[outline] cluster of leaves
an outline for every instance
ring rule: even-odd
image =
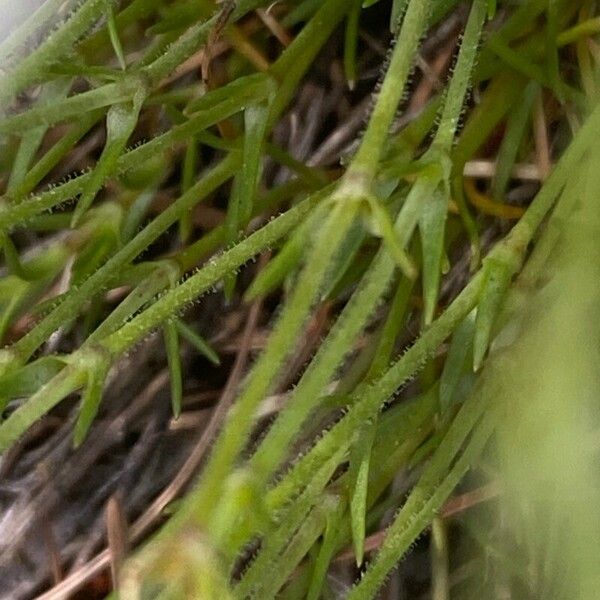
[[[270,141],[272,131],[322,47],[337,28],[345,22],[345,69],[349,81],[356,80],[358,33],[362,8],[375,2],[332,0],[286,2],[280,24],[298,32],[272,63],[260,61],[238,25],[269,2],[259,0],[175,2],[134,0],[120,8],[115,1],[83,0],[35,49],[23,53],[44,15],[36,14],[0,46],[9,75],[0,80],[6,181],[0,208],[0,228],[5,265],[0,282],[0,337],[13,340],[0,353],[0,400],[6,416],[0,425],[0,451],[7,451],[31,425],[76,391],[82,395],[73,443],[82,445],[98,411],[107,374],[120,357],[161,329],[170,367],[173,413],[182,412],[181,337],[214,362],[215,352],[185,323],[185,308],[209,291],[221,286],[229,298],[241,287],[235,273],[258,254],[275,251],[244,293],[248,302],[289,285],[266,345],[243,382],[195,486],[160,533],[122,574],[121,597],[276,597],[321,597],[330,561],[352,541],[358,565],[363,563],[366,535],[388,508],[399,504],[389,487],[400,470],[414,468],[419,478],[389,527],[381,546],[348,598],[372,598],[413,541],[423,532],[482,451],[499,418],[478,383],[504,298],[536,234],[574,169],[593,142],[600,115],[592,106],[596,84],[590,50],[581,42],[599,27],[588,2],[532,0],[518,5],[472,0],[449,80],[407,127],[391,134],[425,32],[457,7],[457,0],[393,0],[390,21],[394,43],[362,137],[340,175],[299,163]],[[516,160],[531,154],[530,117],[543,99],[569,109],[583,124],[526,211],[503,201]],[[315,307],[326,299],[341,306],[338,316],[269,429],[247,456],[259,408],[277,383]],[[221,35],[234,47],[231,80],[217,87],[202,82],[167,88],[171,74],[204,47],[204,70]],[[105,146],[90,171],[43,189],[46,178],[80,140],[104,120]],[[464,167],[503,123],[505,127],[489,198],[464,184]],[[472,278],[455,298],[440,308],[440,283],[450,267],[451,248],[463,231],[470,243]],[[191,236],[190,211],[223,188],[229,197],[225,222],[198,239]],[[468,196],[483,212],[518,222],[481,260],[479,226],[466,203]],[[151,202],[179,160],[181,195],[155,217],[148,218]],[[293,179],[265,192],[260,181],[266,154],[296,173]],[[54,333],[82,325],[82,343],[68,354],[45,351]],[[140,259],[149,246],[179,222],[180,246],[157,259]],[[53,233],[42,253],[21,252],[13,239],[23,230]],[[152,139],[129,148],[141,119],[160,112],[163,127]],[[560,74],[561,49],[575,47],[582,77],[567,81]],[[410,313],[418,314],[421,333],[400,356],[396,348]],[[408,401],[392,403],[395,393],[421,370],[420,393]],[[302,456],[295,456],[296,442],[315,430],[311,418],[324,425]],[[106,291],[125,287],[129,294],[106,316]],[[249,544],[260,548],[232,583],[230,579]],[[211,149],[212,163],[206,171],[198,168],[199,147]],[[456,140],[471,85],[479,91]],[[28,330],[16,336],[14,326],[24,314],[36,317]],[[412,292],[421,289],[421,313],[410,306]],[[60,133],[41,156],[40,147],[50,131]],[[68,272],[68,285],[56,292],[55,282]],[[368,344],[353,352],[368,329]],[[35,99],[24,96],[36,85]]]

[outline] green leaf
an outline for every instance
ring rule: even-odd
[[[121,240],[124,244],[128,242],[134,237],[147,214],[150,207],[155,198],[155,193],[153,189],[149,189],[140,193],[129,207],[123,219],[121,230]]]
[[[442,259],[444,252],[445,228],[448,206],[447,197],[439,187],[430,197],[425,200],[419,220],[419,227],[421,240],[422,254],[424,314],[424,322],[426,326],[432,323],[437,304],[442,266]]]
[[[202,355],[213,364],[217,366],[221,363],[219,355],[215,351],[200,335],[184,322],[180,318],[175,321],[178,333],[183,337]]]
[[[181,189],[182,193],[186,192],[191,188],[198,169],[199,156],[198,153],[198,141],[194,136],[188,143],[186,149],[183,165],[181,181]],[[192,214],[191,211],[183,214],[180,220],[180,237],[183,244],[189,239],[192,229]]]
[[[387,368],[393,356],[394,347],[399,334],[406,323],[410,297],[410,295],[414,287],[415,281],[407,278],[402,277],[398,285],[385,322],[380,332],[376,350],[370,367],[366,377],[367,380],[372,380],[380,376]]]
[[[106,119],[106,142],[102,153],[90,177],[86,182],[74,212],[72,222],[73,227],[77,225],[90,206],[105,180],[117,170],[118,161],[126,146],[127,142],[136,126],[140,110],[146,95],[145,90],[140,90],[136,93],[133,101],[115,104],[108,111]]]
[[[21,279],[14,275],[9,275],[0,282],[0,343],[4,338],[4,336],[21,309],[31,291],[31,284]]]
[[[344,47],[344,65],[345,73],[349,88],[353,90],[357,79],[357,51],[361,9],[362,7],[362,0],[348,0],[353,3],[347,18],[346,25]]]
[[[257,275],[244,294],[244,301],[249,302],[260,296],[266,296],[279,286],[289,276],[295,272],[300,264],[306,248],[311,242],[311,229],[318,223],[317,215],[324,216],[323,210],[317,208],[314,213],[310,214],[293,232],[280,250]]]
[[[342,525],[342,518],[344,515],[344,503],[338,501],[337,505],[327,512],[326,517],[326,524],[322,542],[315,560],[313,569],[310,575],[310,583],[308,591],[306,595],[306,600],[319,600],[321,593],[330,564],[333,559],[339,543],[340,532]]]
[[[492,329],[497,318],[513,274],[514,270],[503,261],[488,257],[484,262],[484,281],[477,309],[473,347],[473,368],[476,372],[481,366],[490,344]]]
[[[407,5],[409,0],[393,0],[393,1],[390,19],[390,30],[392,33],[398,30],[400,26],[401,20],[406,10]]]
[[[66,362],[59,357],[51,356],[44,356],[35,361],[5,375],[0,378],[0,398],[5,402],[11,399],[27,397],[35,393],[44,385],[64,368]]]
[[[258,184],[260,180],[262,168],[262,150],[269,114],[269,105],[265,103],[248,105],[244,113],[245,130],[244,135],[242,168],[235,180],[232,193],[229,202],[225,223],[227,242],[232,243],[236,241],[242,230],[248,222],[252,214]],[[226,297],[231,298],[235,284],[235,276],[231,275],[226,280],[225,289]]]
[[[330,271],[327,282],[325,283],[322,295],[324,299],[328,298],[337,291],[337,287],[344,278],[351,267],[355,264],[355,260],[365,240],[365,230],[361,223],[357,221],[350,229],[338,252]]]
[[[78,285],[105,263],[106,258],[110,255],[116,246],[115,236],[108,232],[100,232],[99,235],[92,239],[86,244],[77,257],[73,265],[72,272],[72,285]]]
[[[77,390],[86,383],[86,375],[84,370],[69,364],[39,389],[35,393],[31,398],[16,409],[4,422],[0,423],[0,454],[12,446],[27,429],[66,397]],[[6,364],[5,359],[2,364]]]
[[[405,250],[395,230],[391,217],[379,199],[367,195],[365,202],[367,210],[365,216],[368,229],[376,236],[381,237],[388,251],[393,258],[400,269],[410,280],[416,277],[416,268],[412,260]]]
[[[528,124],[535,99],[539,91],[539,85],[535,82],[530,82],[524,90],[521,100],[508,117],[506,128],[498,154],[495,173],[492,185],[492,197],[498,201],[504,201],[504,197],[510,178],[512,169],[516,161],[521,143],[528,130]]]
[[[413,489],[388,530],[383,545],[359,582],[348,595],[349,600],[356,600],[375,597],[386,576],[402,557],[410,545],[427,526],[461,479],[484,448],[494,428],[496,415],[491,411],[482,418],[482,414],[488,406],[482,394],[474,394],[463,406],[431,458],[428,462],[417,484]],[[461,454],[461,449],[471,432],[473,433]]]
[[[168,320],[163,327],[163,333],[170,376],[171,396],[171,401],[174,418],[178,418],[181,414],[183,389],[182,384],[182,371],[180,351],[178,331],[175,322]]]
[[[39,277],[39,274],[34,271],[33,272],[24,265],[21,260],[18,252],[11,238],[8,234],[3,234],[0,238],[2,241],[2,246],[7,267],[8,267],[9,272],[26,281],[33,281]]]
[[[371,422],[367,422],[361,430],[357,440],[351,451],[349,473],[350,499],[350,509],[352,536],[357,566],[361,566],[364,556],[365,524],[367,505],[367,493],[368,489],[370,460],[377,427],[377,419],[373,418]]]
[[[17,185],[16,181],[7,193],[12,201],[16,203],[23,200],[43,179],[74,146],[91,128],[102,117],[102,109],[100,109],[78,116],[76,122],[72,124],[69,130],[49,149],[45,153],[24,175]],[[23,134],[23,138],[30,133],[28,131]]]
[[[257,485],[251,473],[247,470],[240,469],[232,473],[226,482],[225,491],[211,522],[211,536],[217,546],[225,556],[227,561],[235,561],[235,554],[227,551],[233,548],[237,548],[244,544],[257,530],[262,531],[270,526],[271,519],[264,509],[264,497]]]
[[[254,104],[263,99],[268,97],[273,88],[273,82],[267,74],[263,73],[258,73],[238,78],[224,86],[220,87],[205,94],[191,101],[184,110],[184,115],[189,117],[192,113],[201,112],[205,112],[232,98],[236,98],[241,104],[241,108]]]
[[[471,312],[461,323],[453,334],[440,379],[439,391],[440,409],[440,414],[445,415],[451,405],[454,393],[457,388],[460,379],[464,373],[469,355],[472,351],[474,331],[475,331],[475,312]]]
[[[21,185],[42,142],[48,128],[47,126],[43,125],[42,126],[27,130],[23,132],[19,146],[10,175],[6,193],[10,195]],[[40,94],[37,104],[41,106],[50,104],[55,101],[66,97],[72,85],[72,80],[61,78],[54,81],[51,81],[44,85]]]
[[[91,26],[104,15],[107,0],[85,0],[76,10],[71,12],[68,19],[63,23],[61,27],[54,31],[41,43],[12,69],[9,77],[3,77],[0,83],[0,104],[3,105],[17,94],[32,84],[43,80],[49,65],[59,62],[67,55],[71,54],[74,45],[86,32]],[[46,11],[42,9],[36,14],[41,14]],[[113,5],[115,0],[108,0]]]
[[[114,7],[112,3],[107,6],[107,23],[110,40],[122,70],[126,70],[126,63],[123,50],[119,36],[115,18]]]
[[[81,407],[74,431],[74,446],[79,447],[86,437],[90,427],[97,414],[101,402],[106,378],[110,364],[108,363],[104,364],[96,363],[87,370],[87,381],[82,394]]]

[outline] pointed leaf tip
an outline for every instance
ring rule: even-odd
[[[492,329],[497,319],[513,273],[512,269],[502,261],[486,259],[484,269],[484,280],[477,310],[473,347],[473,371],[477,371],[481,368],[491,340]]]

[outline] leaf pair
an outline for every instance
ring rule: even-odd
[[[76,226],[90,206],[105,180],[117,170],[118,159],[122,154],[131,135],[137,123],[139,114],[147,93],[146,89],[140,88],[135,93],[132,101],[115,104],[109,108],[106,119],[106,142],[102,153],[90,177],[85,184],[72,218],[72,226]]]

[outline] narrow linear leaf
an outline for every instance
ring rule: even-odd
[[[234,183],[233,190],[229,203],[225,224],[228,242],[233,244],[251,217],[259,180],[261,176],[262,166],[262,151],[270,110],[267,102],[249,105],[244,112],[244,119],[245,127],[243,149],[242,168]],[[226,297],[231,298],[235,284],[235,276],[231,275],[226,280],[225,289]]]
[[[364,558],[364,544],[366,525],[367,496],[371,455],[377,429],[377,419],[374,418],[364,426],[360,432],[357,440],[351,451],[349,472],[350,500],[350,509],[352,538],[355,552],[356,564],[360,567]]]
[[[420,479],[392,524],[389,528],[382,546],[359,583],[348,595],[349,600],[361,600],[374,597],[385,578],[408,549],[410,545],[427,526],[455,487],[485,447],[495,423],[494,415],[490,414],[481,418],[485,405],[482,396],[474,395],[464,405],[427,465]],[[472,431],[475,431],[461,454],[461,448]],[[457,456],[456,462],[451,466]]]
[[[317,208],[314,213],[310,214],[293,232],[280,250],[257,275],[244,294],[244,301],[249,302],[259,296],[266,296],[279,286],[285,279],[296,271],[302,259],[306,248],[311,243],[311,231],[318,221],[317,216],[324,213]]]
[[[313,507],[325,503],[324,491],[331,478],[346,454],[346,449],[342,448],[333,453],[313,474],[313,476],[299,496],[282,511],[276,527],[265,539],[265,543],[256,557],[243,576],[234,590],[236,598],[244,598],[253,593],[255,598],[263,598],[262,592],[268,584],[263,575],[266,569],[270,568],[277,559],[290,544],[290,537],[302,524],[310,513]],[[339,502],[338,498],[327,497],[330,505]]]
[[[120,66],[122,70],[126,70],[126,62],[116,23],[115,16],[114,6],[111,2],[107,8],[107,22],[110,41]]]
[[[478,371],[482,364],[490,343],[492,330],[508,288],[513,272],[504,262],[496,260],[485,260],[484,279],[480,298],[477,309],[473,347],[473,371]]]
[[[393,258],[400,269],[410,279],[415,279],[417,272],[416,268],[412,260],[405,250],[402,243],[397,234],[390,216],[386,209],[378,199],[373,197],[366,197],[368,209],[367,225],[374,235],[381,237],[388,251]]]
[[[26,281],[32,281],[39,277],[39,273],[32,271],[22,262],[18,252],[11,238],[8,234],[5,234],[0,237],[5,260],[9,271],[11,273]]]
[[[2,399],[7,400],[22,397],[28,397],[36,392],[59,372],[64,368],[65,362],[58,357],[50,356],[44,356],[31,363],[5,375],[0,378],[0,392]]]
[[[102,116],[101,110],[96,110],[79,116],[76,124],[73,124],[67,133],[60,138],[23,176],[17,185],[16,181],[11,188],[7,190],[7,196],[15,203],[22,201],[43,179],[90,129]],[[28,130],[23,136],[30,134]]]
[[[83,390],[79,415],[75,425],[73,442],[75,447],[79,447],[84,440],[95,417],[96,417],[101,401],[106,377],[108,372],[109,363],[101,365],[96,364],[88,369],[87,379],[87,383]]]
[[[127,271],[123,277],[123,281],[135,285],[133,289],[88,337],[87,342],[100,340],[114,332],[138,311],[152,302],[160,292],[173,286],[181,274],[174,263],[165,259],[151,264],[139,263],[131,270],[136,272],[129,280]]]
[[[71,281],[73,285],[78,285],[104,264],[107,258],[116,247],[116,239],[112,232],[99,230],[98,235],[89,242],[83,249],[77,257],[73,265]]]
[[[527,124],[532,112],[534,102],[539,91],[539,85],[535,82],[531,82],[526,86],[521,100],[510,114],[507,121],[506,131],[501,144],[496,163],[496,169],[492,185],[492,197],[497,201],[504,201],[504,196],[519,149],[527,130]]]
[[[467,316],[457,328],[453,334],[440,379],[439,392],[440,413],[444,416],[451,404],[453,396],[459,381],[465,370],[469,354],[472,352],[473,339],[475,327],[475,311]]]
[[[10,175],[6,192],[9,196],[21,185],[40,146],[48,128],[42,124],[42,126],[27,130],[23,132],[19,146]],[[67,94],[71,87],[73,81],[69,78],[61,78],[44,85],[37,103],[39,105],[48,105],[55,101],[63,99]]]
[[[367,380],[373,380],[380,376],[387,368],[393,356],[394,347],[397,339],[406,321],[409,304],[410,295],[414,287],[415,281],[407,278],[402,278],[398,285],[394,296],[385,322],[381,330],[374,357],[366,377]]]
[[[117,170],[118,161],[136,125],[141,107],[146,93],[141,90],[135,96],[133,101],[112,105],[108,112],[106,119],[106,142],[102,153],[89,179],[85,184],[80,198],[73,214],[72,227],[76,226],[90,206],[107,177]]]
[[[155,197],[155,191],[151,188],[139,194],[132,204],[129,207],[124,217],[121,228],[121,240],[124,245],[135,236]]]
[[[183,390],[182,381],[182,370],[178,331],[176,325],[173,321],[169,320],[163,325],[163,333],[170,376],[171,402],[174,417],[177,418],[181,415]]]
[[[217,366],[221,363],[220,358],[216,351],[195,331],[183,321],[180,318],[175,321],[178,333],[183,337],[202,355],[213,364]]]
[[[323,537],[310,578],[310,582],[308,591],[306,595],[306,600],[319,600],[329,566],[336,552],[339,539],[339,534],[341,527],[341,522],[344,515],[344,503],[338,502],[337,506],[327,513],[326,518],[326,525]]]
[[[390,19],[390,30],[392,33],[398,30],[400,26],[401,20],[406,10],[407,5],[409,0],[393,0],[393,1]]]
[[[191,188],[198,169],[198,145],[197,140],[194,136],[187,144],[183,165],[181,189],[183,194]],[[180,220],[180,239],[185,243],[190,237],[192,229],[192,215],[191,211],[183,214]]]
[[[444,252],[445,226],[447,215],[448,200],[439,187],[424,203],[419,220],[419,227],[421,239],[422,253],[424,320],[426,327],[433,321],[437,304],[442,266],[442,259]]]
[[[353,3],[348,15],[346,25],[344,45],[344,69],[349,88],[352,90],[356,84],[358,71],[357,68],[357,58],[358,38],[360,21],[360,17],[362,6],[362,0],[349,0]]]
[[[244,301],[249,302],[258,297],[267,295],[280,286],[285,279],[296,271],[299,266],[302,259],[304,250],[302,242],[296,237],[292,237],[283,247],[276,257],[269,262],[264,269],[260,272],[246,291],[244,295]]]

